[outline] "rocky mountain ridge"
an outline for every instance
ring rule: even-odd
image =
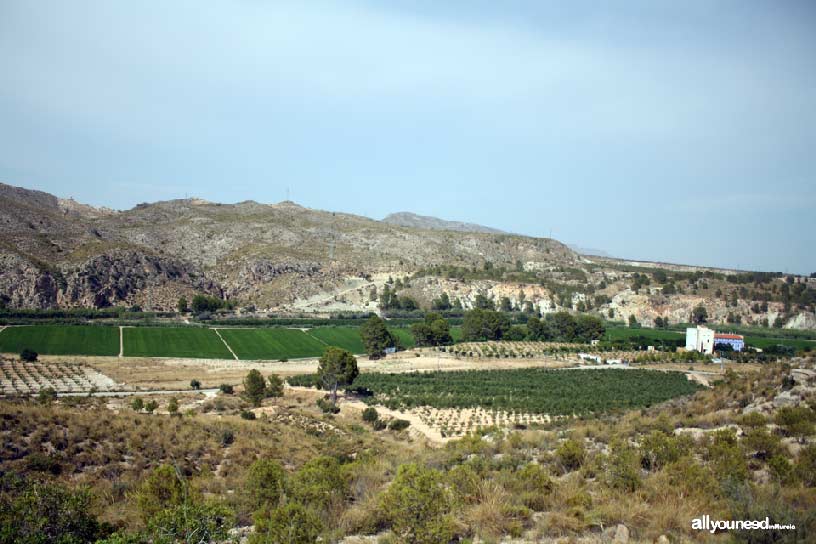
[[[0,305],[13,308],[102,307],[131,304],[154,310],[174,310],[178,297],[204,293],[235,301],[238,305],[277,312],[326,314],[341,311],[379,311],[378,294],[399,279],[399,294],[428,308],[443,292],[466,309],[476,304],[478,295],[521,309],[545,312],[567,309],[596,312],[606,317],[627,320],[631,316],[647,326],[660,316],[673,322],[686,321],[693,307],[703,304],[714,321],[738,320],[745,324],[782,322],[791,327],[810,328],[816,326],[811,295],[816,279],[771,277],[747,286],[729,281],[737,272],[579,255],[558,241],[496,232],[476,232],[429,227],[427,223],[405,226],[349,214],[310,209],[291,202],[218,204],[194,198],[140,204],[126,212],[100,209],[38,191],[0,184]]]
[[[419,215],[411,212],[396,212],[388,215],[381,221],[394,225],[421,229],[434,230],[446,230],[460,232],[474,232],[498,234],[506,233],[501,230],[477,224],[465,222],[444,220],[436,217]]]

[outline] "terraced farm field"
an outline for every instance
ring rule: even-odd
[[[116,356],[119,351],[119,331],[117,327],[94,326],[78,326],[38,325],[36,326],[19,326],[9,327],[0,332],[0,352],[17,353],[26,348],[31,349],[41,354],[52,355],[73,355]]]
[[[490,370],[396,374],[364,373],[355,380],[354,387],[373,393],[365,400],[374,404],[383,404],[390,408],[409,408],[426,407],[442,409],[478,408],[512,413],[562,415],[596,413],[617,409],[648,407],[675,397],[694,393],[701,387],[690,381],[681,373],[644,370],[552,370],[533,368],[532,369]]]
[[[314,357],[322,354],[326,345],[316,338],[298,329],[276,328],[266,329],[219,329],[219,332],[240,359],[248,360]]]
[[[129,357],[169,357],[234,359],[232,355],[214,330],[197,328],[168,328],[135,327],[124,329],[124,356]]]

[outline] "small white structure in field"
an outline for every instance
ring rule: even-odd
[[[707,354],[713,354],[715,339],[715,331],[703,326],[698,326],[695,328],[686,328],[686,350],[692,351],[696,351]]]
[[[603,358],[599,355],[595,355],[584,353],[579,353],[579,358],[585,361],[589,360],[594,362],[601,365],[602,359]]]

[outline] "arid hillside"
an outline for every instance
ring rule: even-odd
[[[196,199],[174,200],[140,205],[125,211],[98,209],[41,192],[0,184],[0,304],[9,308],[106,307],[120,305],[140,305],[143,309],[172,310],[180,297],[203,293],[234,301],[238,308],[286,312],[326,314],[343,311],[379,311],[384,287],[428,309],[444,292],[454,307],[466,309],[489,300],[499,308],[540,312],[568,309],[597,312],[608,318],[627,321],[632,315],[639,323],[652,325],[658,317],[674,323],[688,321],[694,308],[704,306],[711,321],[813,328],[816,284],[813,278],[747,273],[674,265],[633,262],[577,254],[559,241],[493,232],[471,232],[460,224],[405,213],[382,222],[355,215],[309,209],[288,201],[272,205],[248,201],[235,204],[219,204]]]

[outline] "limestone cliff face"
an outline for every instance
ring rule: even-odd
[[[78,265],[64,264],[45,266],[41,263],[33,263],[17,255],[9,254],[0,255],[0,294],[7,306],[18,308],[92,307],[101,308],[122,304],[133,304],[148,300],[151,291],[156,290],[164,293],[151,305],[158,309],[172,309],[181,294],[206,293],[221,296],[221,288],[190,264],[133,251],[114,251],[95,256]]]

